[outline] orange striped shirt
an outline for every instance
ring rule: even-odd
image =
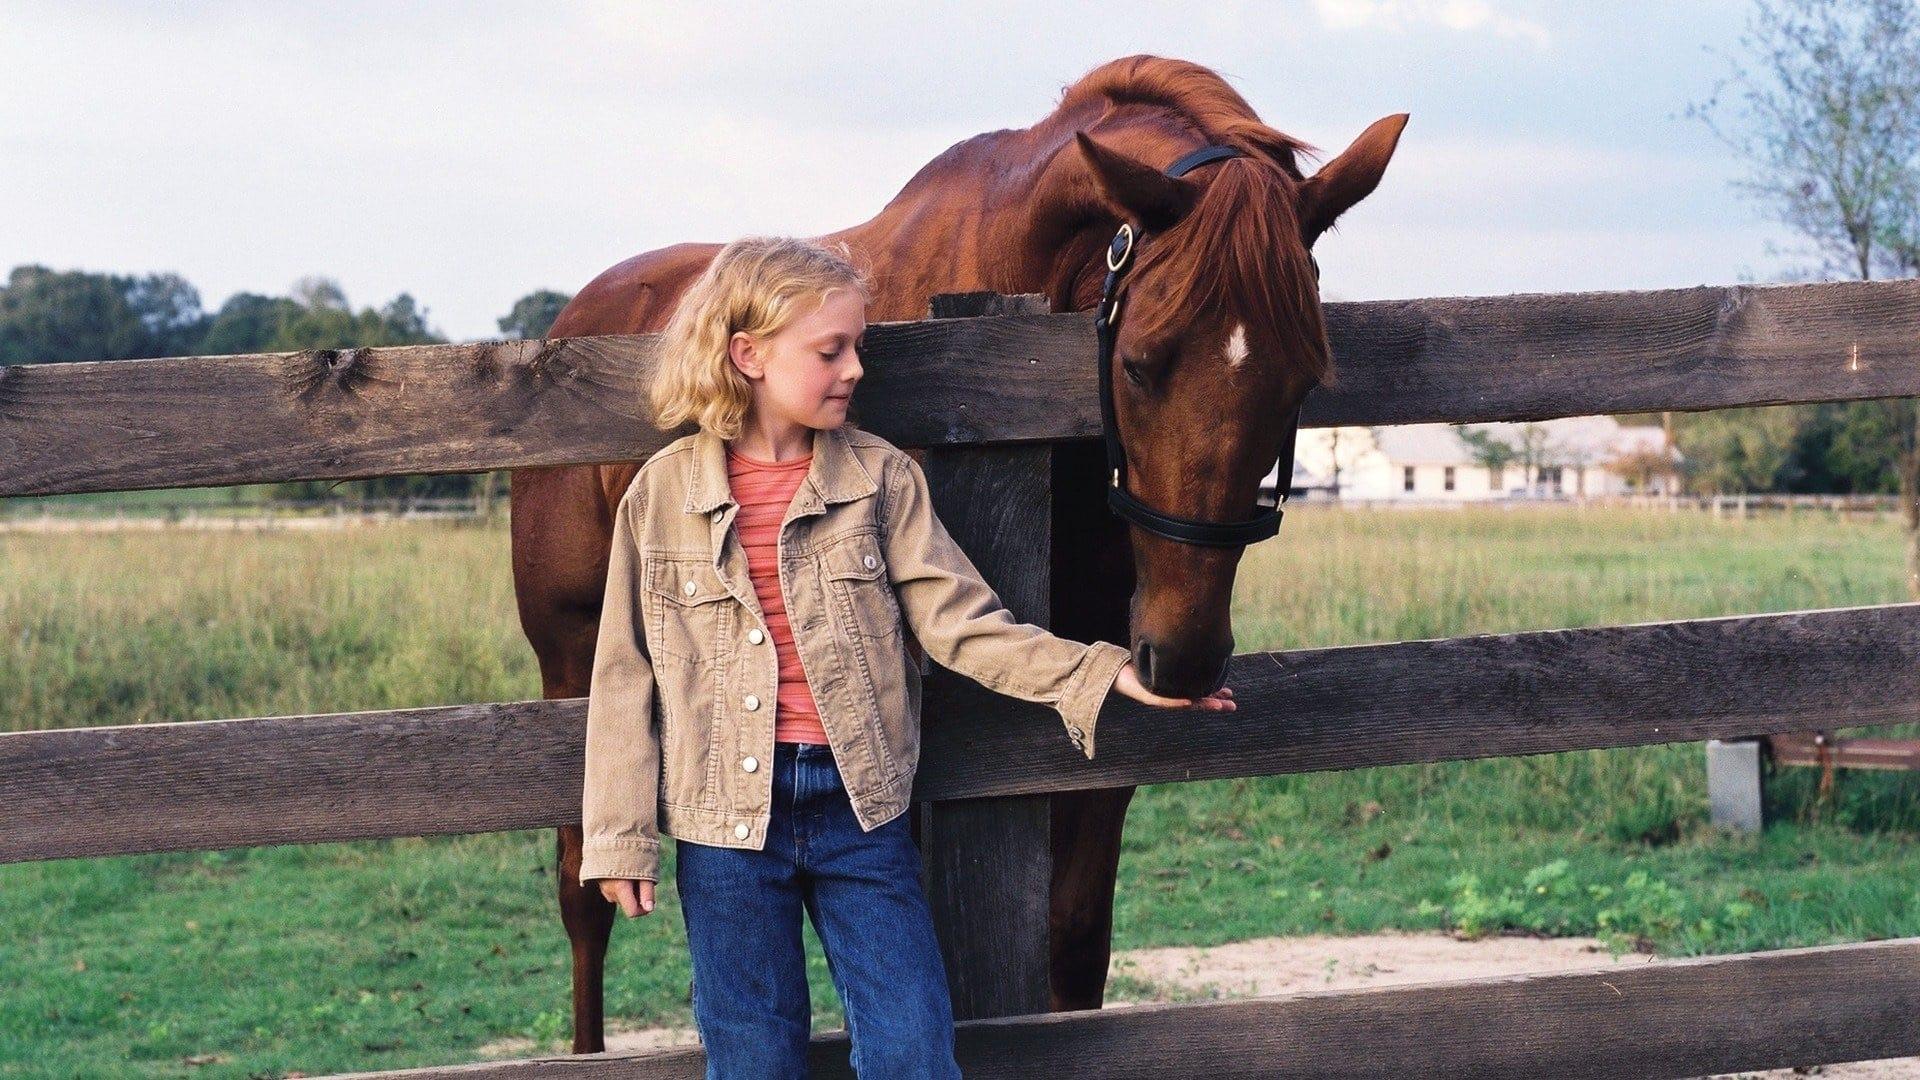
[[[787,461],[767,461],[746,456],[728,446],[727,471],[732,494],[739,506],[734,525],[749,564],[749,573],[776,649],[779,678],[775,712],[775,741],[828,744],[793,640],[780,586],[777,545],[781,522],[808,470],[811,454]]]

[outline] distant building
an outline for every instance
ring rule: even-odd
[[[1293,490],[1296,497],[1337,497],[1368,500],[1471,501],[1518,498],[1576,498],[1673,491],[1679,454],[1666,449],[1664,432],[1657,426],[1624,426],[1609,416],[1590,416],[1537,422],[1464,425],[1432,424],[1304,429],[1299,432]],[[1462,431],[1479,432],[1510,449],[1509,462],[1488,467]]]

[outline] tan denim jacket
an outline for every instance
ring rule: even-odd
[[[736,534],[723,439],[703,429],[664,446],[645,462],[616,509],[609,569],[592,673],[586,733],[581,880],[608,877],[658,880],[658,834],[716,846],[763,849],[771,808],[777,656]],[[1097,715],[1130,652],[1111,642],[1077,643],[1015,618],[936,518],[924,473],[916,460],[875,434],[844,426],[814,431],[812,462],[782,522],[777,545],[782,593],[805,674],[858,821],[869,832],[907,809],[920,745],[920,698],[926,659],[910,653],[909,634],[931,659],[995,691],[1058,709],[1072,743],[1092,759]]]

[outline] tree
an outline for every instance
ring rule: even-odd
[[[293,299],[241,292],[229,298],[216,315],[196,351],[201,355],[229,355],[273,351],[283,326],[302,309]]]
[[[147,347],[155,356],[188,354],[206,330],[209,320],[203,311],[199,292],[181,276],[175,273],[162,273],[138,277],[116,278],[130,311],[145,331]]]
[[[546,336],[555,320],[571,298],[566,294],[546,289],[540,289],[517,300],[507,315],[498,320],[499,328],[506,337],[524,339],[540,339]]]
[[[1780,478],[1780,487],[1789,492],[1854,494],[1895,493],[1899,490],[1898,459],[1888,448],[1898,444],[1897,410],[1887,408],[1884,402],[1830,402],[1798,407],[1800,422]]]
[[[1587,454],[1552,438],[1551,430],[1543,423],[1530,422],[1504,426],[1505,430],[1488,427],[1457,426],[1454,431],[1466,445],[1478,465],[1494,470],[1517,464],[1521,467],[1523,484],[1531,492],[1538,486],[1542,469],[1568,464],[1583,465],[1587,463]]]
[[[1722,142],[1756,167],[1755,178],[1734,183],[1815,245],[1824,272],[1843,268],[1861,279],[1870,278],[1876,259],[1897,258],[1880,246],[1899,215],[1902,192],[1910,183],[1920,145],[1920,10],[1909,0],[1757,0],[1740,45],[1755,59],[1752,70],[1736,62],[1706,101],[1689,105],[1686,114],[1705,123]],[[1729,106],[1719,95],[1732,83],[1738,102]]]
[[[1900,174],[1892,193],[1889,207],[1877,237],[1888,277],[1920,277],[1920,171],[1909,167]]]
[[[1634,491],[1644,493],[1650,490],[1654,479],[1662,480],[1664,489],[1671,492],[1671,487],[1664,482],[1678,478],[1678,469],[1668,450],[1644,445],[1636,445],[1621,450],[1604,463],[1605,468],[1628,481]]]
[[[1696,492],[1718,494],[1747,493],[1772,489],[1785,462],[1799,426],[1794,410],[1766,407],[1717,410],[1686,415],[1676,426],[1676,444],[1682,453],[1689,487]]]
[[[176,273],[124,276],[78,271],[56,271],[41,265],[15,266],[0,293],[0,364],[112,360],[190,354],[208,325],[197,291]]]
[[[440,342],[446,340],[431,328],[426,321],[426,312],[409,293],[402,292],[376,313],[378,335],[384,344]]]
[[[1519,456],[1519,451],[1514,445],[1497,437],[1490,429],[1462,427],[1454,428],[1458,437],[1465,443],[1477,464],[1488,469],[1491,474],[1503,470]],[[1526,477],[1525,482],[1531,487],[1531,477]],[[1502,490],[1494,490],[1494,494],[1504,494]],[[1504,484],[1497,484],[1495,488],[1504,488]]]
[[[1820,277],[1837,273],[1868,280],[1877,268],[1895,277],[1920,273],[1920,8],[1910,0],[1757,0],[1740,43],[1751,66],[1736,61],[1708,99],[1687,109],[1752,166],[1754,178],[1735,184],[1815,246]],[[1880,456],[1895,463],[1908,538],[1906,558],[1910,592],[1920,595],[1920,401],[1898,399],[1857,403],[1844,408],[1851,416],[1839,426],[1853,432],[1883,432]],[[1760,457],[1730,464],[1749,482],[1766,460]],[[1727,106],[1719,95],[1732,84],[1736,103]],[[1731,447],[1744,452],[1754,448],[1737,440]]]
[[[365,308],[355,314],[338,284],[328,278],[308,277],[296,283],[288,310],[270,346],[273,351],[365,347],[442,342],[446,340],[427,324],[424,311],[408,293],[402,293],[381,309]]]
[[[309,309],[323,309],[347,311],[349,307],[344,292],[337,281],[322,276],[310,275],[297,280],[290,291],[291,298],[302,307]]]

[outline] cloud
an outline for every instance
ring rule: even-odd
[[[1532,20],[1502,13],[1486,0],[1314,0],[1315,11],[1326,26],[1333,29],[1381,28],[1395,32],[1406,32],[1424,26],[1433,26],[1460,32],[1488,32],[1497,37],[1524,40],[1543,50],[1551,46],[1552,38],[1546,27]]]

